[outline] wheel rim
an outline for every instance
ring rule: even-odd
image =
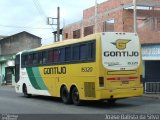
[[[72,93],[72,97],[73,101],[75,104],[79,104],[79,93],[77,89],[78,88],[74,88],[74,89]]]
[[[27,89],[25,85],[24,87],[24,93],[23,91],[24,95],[27,95]]]
[[[71,97],[66,87],[63,87],[61,90],[61,98],[63,102],[63,103],[68,104],[69,104],[73,101],[71,101]]]
[[[68,96],[68,94],[66,90],[63,90],[62,93],[62,99],[64,100],[65,98],[65,101]]]

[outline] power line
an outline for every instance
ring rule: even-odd
[[[40,15],[45,22],[46,22],[47,18],[47,16],[43,10],[38,0],[33,0],[33,2]],[[50,26],[52,30],[54,30],[53,26]]]
[[[8,25],[4,25],[0,24],[1,27],[12,28],[25,29],[46,29],[44,30],[49,29],[53,29],[51,28],[36,27],[28,27],[20,26]]]
[[[47,17],[45,13],[40,5],[39,1],[37,0],[33,0],[33,2],[35,6],[42,18],[46,17],[45,18]]]

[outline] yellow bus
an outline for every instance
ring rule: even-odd
[[[80,104],[82,100],[108,100],[108,102],[114,103],[118,99],[127,98],[129,97],[140,96],[143,94],[142,75],[142,68],[141,49],[139,39],[136,33],[105,32],[104,32],[90,35],[83,38],[77,39],[67,40],[50,45],[44,46],[34,49],[24,51],[20,52],[16,55],[15,64],[16,74],[15,72],[16,80],[16,84],[15,88],[17,93],[24,93],[25,97],[29,97],[32,95],[43,95],[48,96],[61,97],[62,101],[67,104],[72,103],[76,105]]]

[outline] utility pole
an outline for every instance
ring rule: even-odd
[[[60,7],[57,7],[57,41],[60,41]]]
[[[97,0],[95,0],[95,34],[97,31],[97,9],[98,5],[97,7],[98,3],[97,5]]]
[[[54,18],[48,17],[48,22],[47,20],[48,25],[56,25],[57,27],[57,31],[53,32],[54,34],[54,42],[59,42],[60,40],[60,7],[57,7],[57,18]],[[55,22],[56,19],[56,24]],[[57,36],[56,34],[57,32]]]
[[[134,10],[133,16],[134,22],[134,33],[137,33],[137,16],[136,3],[137,3],[136,0],[133,0]]]

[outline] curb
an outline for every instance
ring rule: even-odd
[[[0,85],[0,87],[4,87],[5,88],[9,87],[10,88],[14,88],[16,86],[10,85]]]
[[[160,94],[143,94],[143,97],[146,97],[156,99],[160,99]]]

